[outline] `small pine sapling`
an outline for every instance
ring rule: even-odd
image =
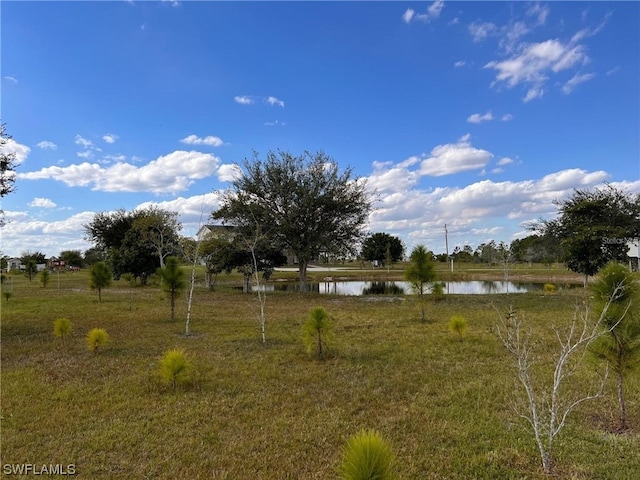
[[[103,346],[107,343],[109,338],[107,333],[105,329],[99,328],[94,328],[88,332],[86,339],[88,349],[96,353],[97,353],[99,347]]]
[[[43,288],[47,288],[48,285],[50,280],[50,275],[49,270],[45,269],[40,272],[40,282],[43,287]]]
[[[170,349],[164,353],[163,357],[160,360],[160,368],[159,372],[162,380],[165,385],[171,385],[174,391],[180,386],[184,384],[191,379],[192,369],[192,363],[182,349]]]
[[[54,335],[60,338],[64,345],[64,337],[69,335],[71,331],[71,321],[66,318],[59,318],[54,321]]]
[[[555,293],[556,291],[556,286],[553,284],[545,283],[543,287],[544,294],[547,295],[551,295]]]
[[[332,335],[333,324],[330,317],[324,308],[320,307],[316,307],[311,310],[308,318],[303,325],[303,335],[309,353],[311,353],[315,348],[318,360],[323,360],[326,349],[326,345]]]
[[[390,447],[382,438],[380,434],[374,430],[361,430],[360,432],[349,438],[343,449],[342,456],[342,462],[338,470],[340,480],[387,480],[395,478],[394,469],[395,456]]]
[[[444,300],[445,295],[444,290],[445,286],[446,286],[444,282],[434,282],[431,292],[432,297],[435,302],[439,302],[443,300]]]
[[[463,340],[463,336],[467,329],[468,325],[466,320],[463,316],[455,315],[450,318],[448,326],[450,331],[455,334],[459,335],[459,340],[461,341]]]

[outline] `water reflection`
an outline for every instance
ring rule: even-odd
[[[383,294],[388,295],[401,295],[405,293],[409,294],[413,293],[409,282],[399,281],[327,281],[318,283],[308,283],[308,290],[315,293],[354,296]],[[543,283],[494,281],[452,281],[443,283],[443,294],[489,294],[522,293],[536,291],[543,292]],[[277,291],[300,292],[299,283],[286,283],[262,285],[262,290]]]

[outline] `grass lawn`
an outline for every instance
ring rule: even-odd
[[[123,280],[103,291],[101,304],[89,287],[86,271],[53,275],[47,289],[18,275],[2,287],[13,291],[9,301],[1,297],[1,464],[74,464],[77,479],[335,479],[342,447],[348,437],[364,427],[378,430],[397,455],[397,472],[400,479],[542,479],[539,456],[531,434],[512,409],[521,398],[511,357],[493,332],[499,318],[491,303],[503,311],[510,305],[523,311],[537,341],[538,372],[548,380],[556,342],[552,327],[567,325],[584,293],[582,289],[562,290],[553,295],[528,294],[451,296],[427,306],[428,323],[421,323],[415,297],[347,297],[277,293],[267,295],[267,345],[261,343],[255,296],[242,294],[223,282],[215,293],[196,287],[191,317],[191,336],[184,337],[185,294],[176,305],[176,323],[169,322],[169,301],[157,286],[130,288]],[[577,407],[560,436],[555,451],[559,478],[581,479],[635,479],[640,471],[640,372],[633,373],[627,385],[627,406],[632,430],[623,435],[609,433],[618,416],[613,379],[608,383],[605,397]],[[311,307],[323,306],[335,320],[335,339],[328,359],[320,362],[306,352],[300,328]],[[184,348],[198,368],[199,382],[176,392],[159,382],[158,360],[168,348]],[[594,382],[593,366],[586,361],[567,385],[566,394],[585,392]],[[85,345],[85,334],[94,327],[106,328],[111,341],[94,355]],[[446,328],[450,316],[463,315],[469,324],[462,342]],[[73,329],[64,342],[52,335],[54,319],[69,317]]]

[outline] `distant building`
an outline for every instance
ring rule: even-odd
[[[66,265],[65,261],[56,257],[51,257],[48,261],[48,268],[52,270],[60,270],[64,269]]]
[[[640,239],[636,238],[626,242],[628,250],[627,254],[629,258],[629,270],[636,272],[640,271],[639,261],[640,255]]]
[[[227,225],[215,225],[211,224],[209,225],[204,225],[197,231],[196,237],[198,240],[202,240],[206,238],[211,238],[231,240],[235,235],[235,227]]]
[[[13,270],[24,270],[25,266],[22,264],[20,259],[18,258],[11,258],[7,260],[7,272],[9,272]]]

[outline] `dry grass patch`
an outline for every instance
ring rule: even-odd
[[[125,282],[106,289],[100,304],[81,274],[61,274],[59,290],[54,276],[46,292],[36,284],[14,278],[12,302],[2,305],[2,450],[4,463],[75,463],[79,479],[158,478],[281,479],[334,479],[344,441],[360,429],[375,429],[395,450],[399,479],[478,478],[539,478],[539,469],[534,442],[510,409],[516,385],[509,356],[492,332],[497,317],[489,302],[524,310],[540,341],[542,362],[554,351],[550,327],[572,313],[577,294],[562,291],[552,296],[533,295],[457,296],[426,306],[431,323],[420,324],[409,301],[371,301],[363,298],[291,294],[268,294],[266,306],[267,345],[262,346],[259,326],[251,309],[255,299],[219,284],[219,293],[196,289],[191,319],[192,336],[184,337],[185,301],[176,305],[176,323],[166,323],[167,307],[157,287],[134,288],[132,298]],[[607,397],[578,409],[559,440],[557,454],[560,471],[576,478],[620,478],[640,468],[638,430],[612,437],[601,427],[615,407],[615,397]],[[158,360],[166,350],[175,348],[189,352],[201,373],[200,388],[171,392],[158,388]],[[334,320],[332,355],[322,363],[308,357],[301,339],[301,327],[312,306],[324,307]],[[85,349],[84,336],[95,326],[109,331],[109,347],[96,356]],[[631,425],[640,425],[639,383],[637,376],[629,379],[628,404]],[[50,332],[54,319],[68,317],[74,326],[61,350]],[[456,341],[446,326],[451,315],[463,315],[469,323],[464,342]],[[590,374],[586,365],[578,380],[587,382]]]

